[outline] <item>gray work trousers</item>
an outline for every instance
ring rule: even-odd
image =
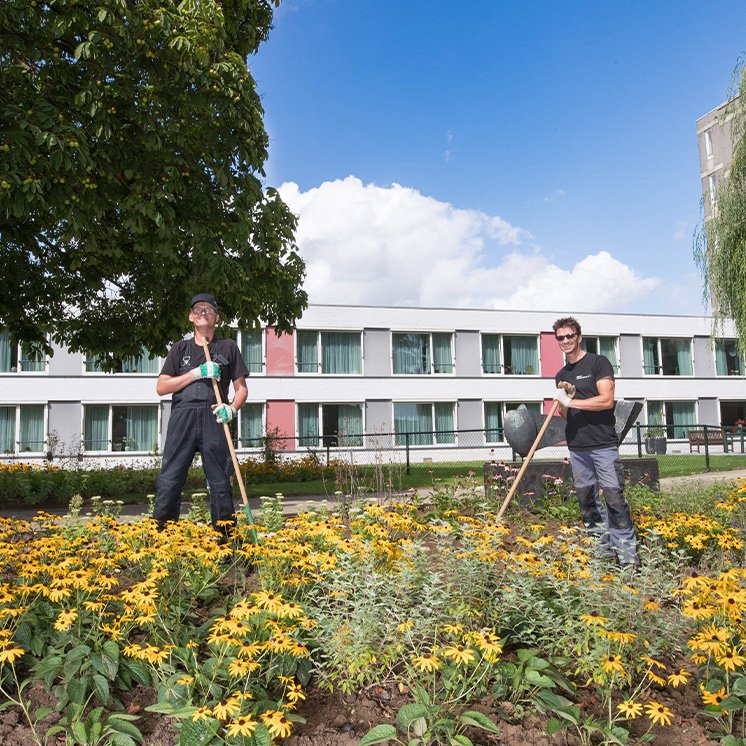
[[[234,472],[233,464],[222,424],[217,422],[209,403],[181,404],[174,408],[169,419],[167,436],[164,448],[161,470],[156,483],[156,493],[153,517],[161,527],[168,521],[177,521],[180,513],[181,492],[195,453],[200,452],[209,489],[212,526],[226,535],[227,530],[216,525],[221,521],[236,522],[235,511],[230,477]]]
[[[574,482],[583,521],[586,527],[599,538],[601,552],[616,558],[621,565],[638,565],[637,542],[629,505],[623,493],[624,477],[623,467],[616,446],[585,451],[570,451],[570,459]],[[603,493],[603,504],[599,492],[599,485]]]

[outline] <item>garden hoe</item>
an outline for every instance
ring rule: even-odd
[[[497,520],[501,519],[516,490],[521,479],[529,463],[552,419],[555,415],[559,405],[558,401],[554,400],[551,408],[547,415],[541,428],[524,460],[518,473],[515,478],[511,487],[497,515]],[[575,393],[575,386],[562,380],[557,386],[564,389],[571,398]]]
[[[239,486],[239,488],[247,518],[252,527],[251,533],[254,544],[258,543],[257,533],[255,529],[253,516],[250,507],[243,479],[238,462],[230,430],[228,423],[223,423],[223,427]],[[223,401],[219,385],[217,379],[212,379],[214,391],[218,405],[222,405]],[[203,339],[203,347],[207,363],[211,362],[211,357],[207,341]]]

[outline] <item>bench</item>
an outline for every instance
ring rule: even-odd
[[[724,445],[724,435],[721,429],[713,429],[707,431],[707,442],[705,443],[705,430],[689,430],[688,435],[690,453],[694,452],[695,447],[700,454],[700,448],[706,444],[707,446]]]

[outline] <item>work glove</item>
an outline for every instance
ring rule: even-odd
[[[553,398],[555,400],[563,407],[568,408],[570,402],[572,397],[562,388],[558,387],[555,391]]]
[[[195,368],[190,371],[190,375],[193,381],[208,378],[219,380],[221,374],[219,365],[214,362],[206,362]]]
[[[215,414],[216,418],[219,423],[227,423],[232,421],[237,416],[237,410],[231,405],[222,404],[213,406],[213,413]]]

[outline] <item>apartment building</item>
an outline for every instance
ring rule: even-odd
[[[734,146],[732,128],[733,114],[731,102],[725,102],[698,119],[696,123],[700,165],[700,174],[703,198],[704,215],[705,221],[712,216],[715,208],[717,188],[720,182],[728,173],[732,162]]]
[[[485,448],[504,446],[502,426],[506,412],[522,404],[541,412],[548,411],[554,387],[553,376],[564,362],[552,333],[553,320],[568,313],[435,308],[311,305],[290,335],[277,336],[273,329],[233,330],[250,370],[248,400],[239,415],[236,431],[238,451],[251,452],[259,448],[266,433],[287,437],[284,448],[301,451],[336,445],[365,448],[372,438],[389,433],[395,447],[404,443],[447,448],[458,444],[459,431],[478,431]],[[10,344],[7,335],[0,335],[0,449],[4,458],[29,460],[77,454],[79,458],[125,460],[161,452],[172,402],[155,394],[155,381],[163,360],[142,358],[125,362],[117,373],[102,373],[88,357],[58,347],[50,358],[33,358]],[[746,418],[746,369],[731,325],[726,325],[723,338],[712,339],[712,320],[708,317],[579,313],[586,349],[606,355],[617,369],[617,397],[643,402],[641,422],[667,426],[670,437],[683,439],[694,424],[729,425]]]

